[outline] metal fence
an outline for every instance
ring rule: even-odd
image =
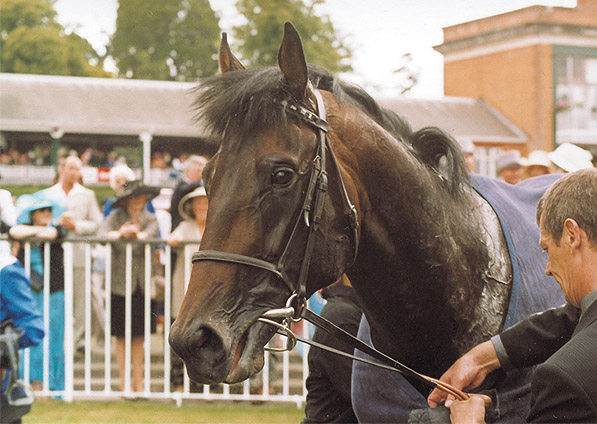
[[[242,383],[231,385],[224,384],[199,386],[191,383],[185,371],[182,391],[177,390],[170,382],[172,353],[168,345],[169,329],[169,318],[165,319],[164,325],[152,332],[152,322],[157,316],[169,317],[171,310],[171,247],[164,244],[163,240],[151,240],[126,242],[125,252],[126,270],[125,285],[126,289],[125,352],[124,390],[120,390],[120,377],[115,358],[115,339],[110,336],[111,286],[111,252],[113,244],[125,242],[91,238],[79,239],[65,239],[62,243],[64,254],[64,390],[53,390],[49,385],[49,356],[50,344],[47,336],[51,328],[61,323],[50,323],[50,242],[37,243],[44,250],[43,261],[43,312],[46,337],[43,341],[43,371],[42,388],[34,393],[39,396],[58,396],[67,401],[78,399],[101,399],[135,397],[158,399],[171,399],[181,403],[183,399],[266,401],[291,402],[301,406],[306,400],[305,380],[308,374],[307,356],[308,346],[300,344],[291,352],[276,353],[266,352],[264,368],[259,374]],[[131,387],[131,298],[132,276],[134,272],[139,272],[132,260],[132,245],[141,243],[144,247],[145,263],[144,299],[145,303],[144,330],[143,392],[132,392]],[[75,285],[84,285],[84,328],[82,349],[77,349],[74,314],[75,300],[74,291]],[[155,311],[160,302],[152,300],[152,287],[155,295],[155,284],[150,275],[163,275],[163,309]],[[25,241],[24,245],[26,273],[31,273],[31,252],[35,241]],[[75,253],[83,250],[83,258],[77,257],[77,264],[84,263],[84,279],[75,282]],[[29,349],[25,349],[20,358],[24,366],[23,379],[30,382]],[[184,248],[183,256],[186,266],[185,281],[189,281],[192,249]],[[99,319],[104,331],[100,340],[92,338],[93,319]],[[157,249],[160,253],[161,263],[150,272]],[[286,342],[277,335],[269,344],[281,346]],[[298,331],[306,337],[312,329],[306,324]],[[84,247],[74,247],[80,244]]]

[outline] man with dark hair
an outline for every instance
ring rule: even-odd
[[[597,361],[594,356],[597,351],[597,169],[591,168],[569,174],[560,179],[543,195],[538,204],[536,218],[541,231],[540,244],[548,257],[545,273],[554,277],[562,289],[567,303],[563,306],[533,315],[493,338],[476,346],[452,365],[440,379],[462,390],[474,389],[483,381],[488,373],[499,368],[505,370],[538,365],[534,373],[531,388],[531,410],[527,419],[530,422],[597,422]],[[428,399],[430,406],[436,406],[448,396],[437,389],[430,394]],[[483,402],[468,402],[467,412],[484,408]]]

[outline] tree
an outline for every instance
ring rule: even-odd
[[[236,4],[239,13],[246,18],[246,23],[233,29],[234,37],[238,46],[239,52],[246,65],[255,66],[274,65],[277,61],[277,54],[283,34],[283,26],[286,21],[292,22],[301,36],[304,50],[307,61],[324,67],[333,72],[345,72],[351,70],[350,59],[352,52],[336,34],[333,24],[327,16],[318,15],[318,6],[324,3],[324,0],[313,0],[309,2],[304,0],[238,0]]]
[[[120,74],[129,78],[165,80],[193,80],[199,77],[211,75],[217,71],[217,64],[215,60],[217,53],[220,31],[218,18],[207,0],[121,0],[119,5],[115,32],[108,47],[109,52],[116,62]]]
[[[56,21],[56,12],[48,0],[2,0],[0,7],[0,13],[2,17],[2,27],[0,34],[1,72],[105,77],[110,75],[99,66],[90,64],[91,60],[101,64],[101,59],[92,47],[86,40],[74,33],[66,34],[65,28]]]

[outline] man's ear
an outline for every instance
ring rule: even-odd
[[[571,248],[576,248],[580,247],[582,241],[583,231],[582,229],[575,220],[571,218],[567,218],[564,223],[563,230],[563,235],[566,239]]]

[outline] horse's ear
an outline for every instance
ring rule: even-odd
[[[284,37],[278,55],[278,64],[285,77],[289,89],[292,95],[298,100],[304,100],[306,96],[306,90],[308,79],[308,75],[307,66],[300,38],[298,33],[294,27],[290,22],[286,22],[284,29]]]
[[[220,47],[218,59],[219,66],[221,73],[225,73],[230,71],[246,69],[242,63],[233,55],[230,49],[227,39],[227,33],[223,31]]]

